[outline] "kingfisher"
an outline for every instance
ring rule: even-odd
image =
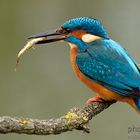
[[[96,19],[88,17],[78,17],[80,18],[75,18],[67,21],[63,23],[60,27],[50,32],[34,35],[28,38],[31,40],[37,40],[34,44],[39,44],[50,43],[58,41],[65,41],[69,43],[70,47],[70,58],[73,69],[78,78],[84,83],[93,91],[98,95],[91,98],[86,101],[87,104],[97,101],[101,102],[106,101],[111,101],[113,100],[118,101],[125,102],[132,106],[140,114],[140,70],[137,63],[133,58],[120,44],[113,40],[111,38],[106,31],[104,27],[100,21]],[[22,51],[20,55],[23,53]]]

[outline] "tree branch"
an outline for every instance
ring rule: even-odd
[[[28,134],[42,135],[59,134],[63,132],[75,130],[73,129],[82,130],[85,132],[89,133],[90,131],[88,124],[89,120],[90,120],[96,115],[103,111],[103,110],[107,108],[112,104],[116,102],[114,101],[107,102],[105,101],[103,102],[95,102],[91,104],[86,105],[82,108],[74,108],[70,110],[67,114],[59,118],[55,119],[46,120],[42,120],[26,118],[21,118],[13,117],[6,116],[0,117],[0,133],[4,134],[9,133]]]

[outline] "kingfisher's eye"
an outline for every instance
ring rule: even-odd
[[[70,33],[71,31],[71,29],[69,28],[63,28],[63,31],[66,33]]]

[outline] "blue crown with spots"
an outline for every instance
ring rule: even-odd
[[[65,22],[61,27],[63,28],[67,28],[71,30],[79,30],[77,29],[82,30],[84,30],[88,33],[98,36],[103,37],[101,38],[109,39],[109,37],[105,29],[100,21],[96,19],[87,17],[81,17],[79,18],[75,18]]]

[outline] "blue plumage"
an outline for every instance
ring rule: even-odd
[[[139,70],[136,66],[135,62],[134,61],[129,55],[120,45],[113,41],[114,40],[108,39],[110,40],[101,40],[93,42],[94,43],[87,44],[87,48],[85,52],[79,53],[79,54],[76,59],[76,62],[80,70],[89,78],[94,81],[99,83],[109,89],[118,93],[119,94],[126,96],[133,96],[140,97],[140,90],[139,92],[140,84],[140,75]]]
[[[72,19],[66,22],[61,26],[63,29],[67,28],[71,30],[78,30],[78,29],[87,31],[87,33],[93,34],[104,38],[109,39],[109,37],[105,29],[99,20],[91,18],[85,17],[80,17],[82,18],[78,18]]]
[[[85,28],[83,29],[88,33],[94,34],[95,35],[99,35],[100,37],[104,36],[104,39],[95,41],[88,43],[83,42],[82,40],[77,38],[74,36],[70,36],[65,39],[67,41],[77,45],[79,52],[79,53],[76,58],[76,63],[79,68],[81,72],[85,74],[87,78],[102,85],[111,90],[116,92],[121,95],[126,96],[140,97],[140,71],[136,64],[136,63],[132,57],[128,54],[128,52],[117,43],[111,39],[110,39],[103,26],[98,20],[90,18],[82,17],[84,18],[79,18],[73,19],[64,23],[61,28],[68,28],[72,30],[81,29]]]
[[[81,40],[73,36],[71,36],[66,40],[73,43],[77,45],[79,50],[79,53],[76,58],[76,63],[80,70],[80,71],[86,75],[86,77],[115,92],[124,96],[127,96],[140,97],[140,73],[135,61],[131,58],[127,51],[120,46],[119,44],[114,41],[110,39],[106,39],[94,41],[90,43],[85,43]]]

